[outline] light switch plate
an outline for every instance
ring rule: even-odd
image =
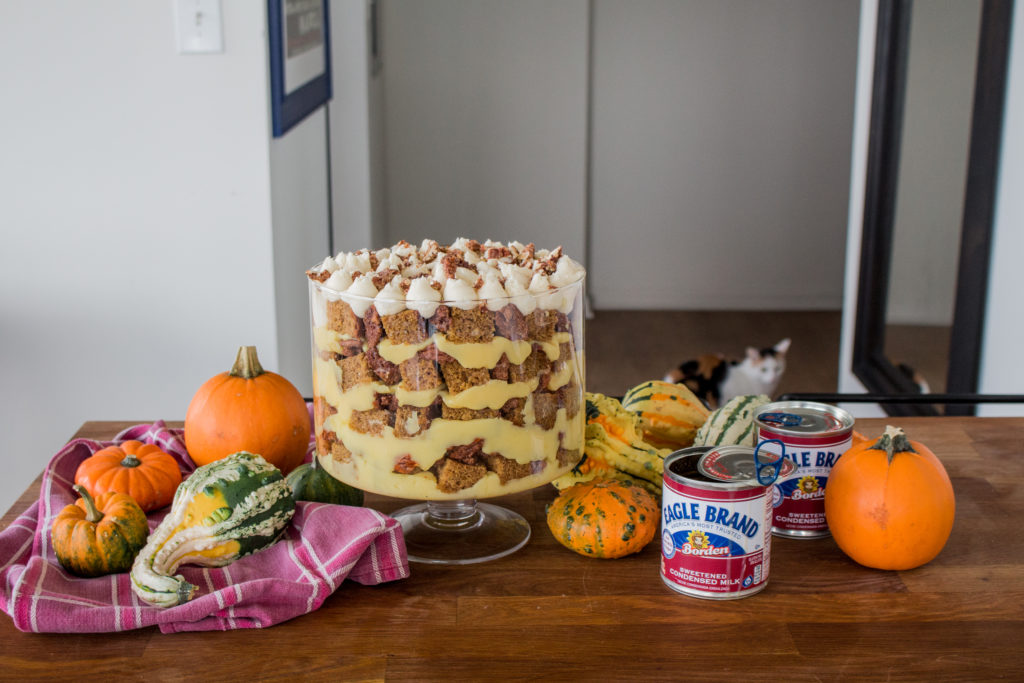
[[[178,54],[203,54],[223,52],[221,0],[175,0],[175,16]]]

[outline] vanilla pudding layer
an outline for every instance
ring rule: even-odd
[[[533,488],[564,474],[576,464],[582,452],[584,436],[582,326],[582,269],[559,252],[535,252],[531,247],[464,241],[465,250],[427,242],[418,250],[402,243],[391,250],[340,255],[309,271],[313,329],[313,382],[318,461],[333,476],[363,490],[401,498],[440,500],[495,497]],[[572,276],[577,279],[561,286],[553,284]]]

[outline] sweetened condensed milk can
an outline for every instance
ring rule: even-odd
[[[773,488],[773,534],[801,538],[817,538],[829,535],[824,509],[824,495],[831,469],[839,457],[851,447],[854,419],[848,412],[830,405],[806,401],[785,401],[768,404],[760,408],[754,418],[757,429],[757,441],[776,440],[785,444],[785,454],[799,469],[788,476],[780,476]],[[781,454],[781,449],[775,444],[769,443],[764,446],[772,452]]]
[[[744,446],[702,446],[681,449],[665,459],[662,507],[662,541],[661,576],[666,585],[677,592],[696,597],[712,599],[734,599],[757,593],[765,588],[769,575],[772,516],[770,485],[760,484],[755,475],[755,450]],[[776,463],[787,475],[795,468],[789,460]],[[767,455],[778,460],[778,455]]]

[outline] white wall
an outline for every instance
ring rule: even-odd
[[[478,239],[517,240],[552,249],[560,243],[572,257],[583,260],[586,201],[587,4],[585,0],[432,0],[428,2],[399,2],[383,2],[381,97],[376,103],[384,106],[371,117],[383,122],[384,192],[387,244],[403,239],[414,243],[428,237],[447,243],[461,236]]]
[[[1024,306],[1021,295],[1024,290],[1024,271],[1021,267],[1021,260],[1024,255],[1024,186],[1024,3],[1018,2],[1015,6],[1013,23],[1002,151],[993,240],[993,245],[979,387],[982,393],[1003,393],[1024,394],[1024,364],[1021,359],[1024,348]],[[978,415],[1024,415],[1024,405],[991,404],[979,407]]]
[[[596,308],[757,309],[839,309],[841,300],[857,38],[857,2],[702,0],[595,0],[592,253],[589,286]]]
[[[5,138],[0,164],[0,232],[0,398],[4,407],[0,423],[0,510],[8,507],[84,420],[182,420],[192,394],[205,379],[230,367],[239,344],[255,344],[267,369],[278,370],[282,353],[302,343],[277,337],[278,308],[306,306],[305,299],[275,302],[275,276],[302,280],[309,256],[274,254],[274,223],[294,225],[304,243],[323,220],[323,215],[290,215],[287,208],[305,204],[280,187],[271,197],[271,183],[292,174],[299,185],[308,166],[287,167],[310,154],[287,146],[307,142],[323,157],[323,141],[290,135],[274,143],[271,163],[265,5],[244,0],[222,0],[225,52],[211,55],[176,55],[173,2],[121,0],[84,3],[73,0],[10,0],[0,4],[0,92],[5,93],[0,122]],[[288,376],[299,385],[309,373],[307,344],[301,375]],[[305,316],[293,335],[309,334]],[[324,203],[323,194],[307,200]]]
[[[369,62],[368,27],[369,18],[367,0],[333,0],[331,7],[332,62],[334,90],[336,94],[329,106],[333,240],[335,252],[382,246],[374,228],[378,210],[374,203],[374,191],[371,141],[373,137],[369,100],[371,84],[371,66]]]

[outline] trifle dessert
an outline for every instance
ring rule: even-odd
[[[584,370],[582,324],[584,269],[559,249],[545,250],[528,245],[461,238],[447,246],[428,239],[418,246],[402,241],[389,248],[338,253],[308,271],[312,317],[314,417],[319,465],[338,479],[364,490],[395,497],[432,501],[479,499],[508,494],[545,484],[569,470],[582,456],[585,422],[583,407]]]

